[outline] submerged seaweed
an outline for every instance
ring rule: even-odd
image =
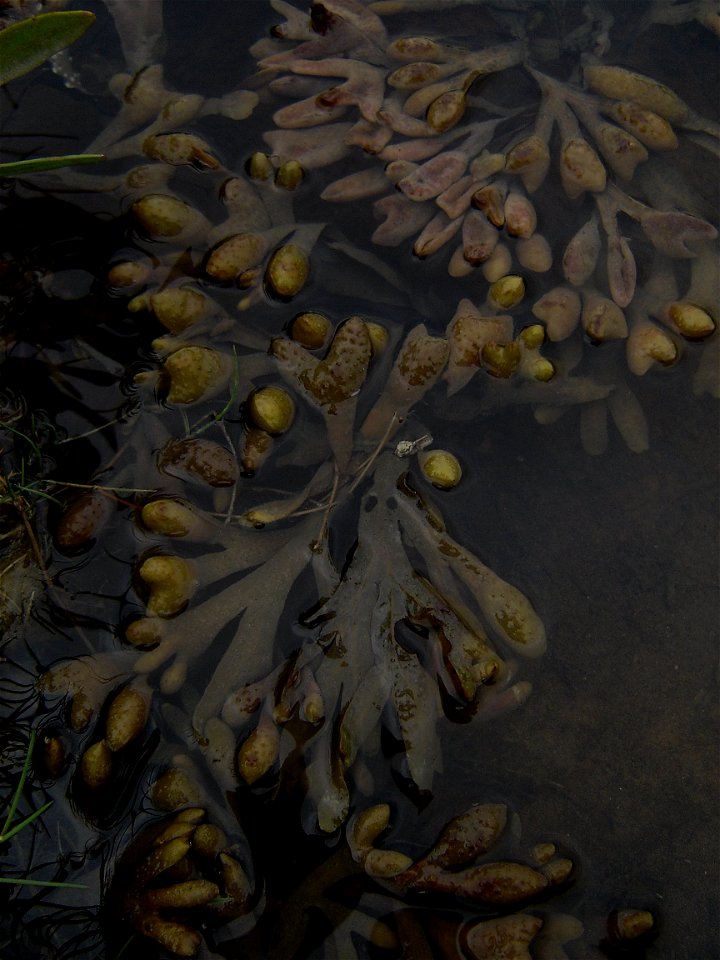
[[[540,902],[573,886],[579,865],[550,842],[518,851],[505,803],[489,803],[476,780],[472,799],[437,817],[450,821],[427,853],[409,836],[375,846],[404,796],[423,809],[438,791],[450,721],[477,725],[524,703],[532,688],[517,658],[538,658],[546,648],[541,596],[530,599],[494,571],[482,543],[466,546],[459,497],[478,461],[469,435],[436,447],[443,416],[484,424],[511,408],[529,406],[541,424],[579,408],[583,447],[595,455],[607,448],[607,412],[632,451],[648,449],[641,380],[702,350],[695,390],[713,390],[718,294],[716,207],[674,184],[676,171],[717,151],[718,129],[662,82],[614,63],[619,30],[609,9],[590,5],[559,13],[553,4],[457,3],[478,19],[472,35],[425,13],[435,3],[339,0],[302,8],[271,0],[282,22],[250,49],[259,71],[222,96],[175,92],[156,61],[157,5],[145,34],[110,3],[129,68],[110,82],[120,109],[87,149],[106,152],[110,172],[47,174],[46,190],[102,191],[123,205],[125,238],[107,258],[107,291],[92,296],[112,306],[111,335],[34,346],[17,303],[39,282],[46,296],[65,299],[62,270],[29,282],[10,255],[3,340],[7,368],[36,352],[76,411],[55,438],[8,403],[3,432],[4,588],[21,611],[33,589],[45,592],[33,615],[7,616],[9,658],[32,663],[14,672],[5,695],[14,718],[46,729],[43,777],[50,795],[69,798],[61,821],[64,851],[78,851],[77,872],[101,884],[108,943],[134,931],[147,955],[359,956],[570,957],[587,919],[551,914]],[[312,868],[269,868],[254,829],[287,819],[285,842],[326,844],[337,852]],[[652,914],[622,891],[602,950],[643,949],[657,931]],[[649,4],[634,26],[638,36],[666,20],[717,29],[709,4]],[[244,133],[241,163],[208,117],[235,122],[265,122],[267,152]],[[79,478],[60,446],[99,432],[94,464]],[[383,223],[372,231],[337,212],[340,201],[369,205]],[[77,376],[94,378],[109,399],[101,412]],[[11,580],[32,559],[31,588]],[[53,912],[42,900],[35,907],[43,931]],[[284,896],[289,919],[270,929]],[[525,583],[522,556],[512,567]]]

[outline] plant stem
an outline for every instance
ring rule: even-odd
[[[20,161],[10,162],[0,164],[0,177],[14,177],[37,172],[41,172],[73,165],[96,163],[106,159],[103,154],[76,154],[70,155],[28,159]]]
[[[52,887],[72,889],[87,889],[87,885],[68,882],[56,881],[43,881],[19,878],[0,877],[0,883],[29,886],[42,887]]]
[[[52,805],[52,801],[47,801],[45,804],[36,810],[10,829],[7,830],[8,823],[0,836],[0,843],[8,841],[25,827],[40,816]]]
[[[36,739],[36,730],[32,728],[30,736],[28,747],[20,777],[11,801],[10,807],[0,835],[0,843],[4,842],[8,836],[8,829],[14,817],[29,771],[31,763],[32,755]]]

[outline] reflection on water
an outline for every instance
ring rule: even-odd
[[[165,74],[152,67],[113,86],[124,98],[89,93],[124,66],[112,18],[99,4],[97,28],[78,45],[74,65],[84,94],[45,73],[18,80],[4,126],[18,150],[36,152],[48,135],[77,138],[111,158],[101,173],[66,173],[6,187],[1,282],[4,392],[0,414],[4,745],[3,795],[11,795],[27,746],[28,729],[41,733],[21,811],[54,802],[3,848],[3,876],[82,883],[84,889],[3,886],[3,957],[705,957],[717,952],[717,866],[709,852],[717,805],[717,412],[711,395],[718,336],[688,325],[718,316],[714,12],[702,4],[314,4],[312,23],[285,4],[167,3]],[[459,458],[463,476],[456,488],[437,490],[423,476],[420,459],[394,453],[397,442],[429,437]],[[649,936],[618,936],[624,910],[651,911]],[[620,65],[669,87],[580,69]],[[152,46],[125,35],[129,62]],[[516,300],[506,275],[522,277],[525,297]]]

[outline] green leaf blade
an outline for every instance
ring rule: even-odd
[[[27,750],[19,780],[12,797],[8,813],[0,834],[0,842],[5,842],[9,835],[8,831],[13,819],[30,769],[34,747],[37,735],[37,731],[33,728],[31,731]]]
[[[52,805],[52,801],[48,801],[41,807],[36,810],[10,829],[5,829],[0,837],[0,842],[6,842],[39,817]]]
[[[95,20],[95,15],[87,10],[53,12],[34,16],[10,25],[0,33],[0,86],[28,73],[39,66],[56,53],[70,45],[82,36]]]
[[[0,163],[0,177],[14,177],[74,165],[80,165],[101,162],[107,158],[102,154],[70,154],[61,156],[33,158],[14,162]]]
[[[71,889],[87,889],[87,885],[74,883],[55,881],[40,881],[22,878],[0,877],[0,883],[21,886],[46,887],[51,887]]]

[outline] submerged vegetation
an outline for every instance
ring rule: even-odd
[[[76,10],[44,13],[6,25],[0,33],[0,87],[28,73],[77,40],[94,22],[94,15],[87,11]],[[0,164],[0,177],[8,177],[54,169],[76,164],[91,163],[104,159],[100,154],[74,154],[61,156],[30,159]]]
[[[28,828],[32,824],[47,811],[52,804],[52,800],[48,800],[39,807],[18,820],[18,810],[23,796],[23,792],[31,766],[37,735],[34,728],[31,732],[26,752],[16,786],[8,803],[7,815],[0,833],[0,845],[6,844],[24,829]],[[84,885],[50,880],[41,880],[24,877],[0,876],[0,883],[21,886],[75,888],[84,889]]]
[[[3,839],[28,776],[37,726],[44,748],[31,767],[53,804],[54,829],[41,838],[38,809],[21,823],[37,840],[23,848],[18,883],[56,850],[58,871],[74,870],[89,894],[8,904],[21,951],[45,940],[59,957],[104,956],[92,919],[99,909],[105,941],[155,956],[524,958],[644,955],[659,931],[653,905],[619,888],[603,931],[572,894],[584,864],[568,842],[543,836],[520,842],[517,802],[499,798],[491,751],[465,757],[473,791],[439,811],[443,763],[456,729],[488,730],[542,685],[543,596],[535,596],[522,554],[498,559],[477,539],[473,513],[488,510],[499,543],[511,522],[486,489],[482,506],[465,499],[481,468],[511,444],[491,424],[510,410],[528,410],[539,425],[579,411],[581,447],[593,457],[608,449],[610,423],[634,453],[649,448],[648,416],[672,368],[688,369],[695,393],[718,393],[717,191],[703,175],[717,164],[719,121],[626,58],[633,47],[609,5],[415,0],[329,0],[308,6],[270,0],[277,24],[250,48],[235,90],[177,92],[161,60],[162,4],[107,1],[128,68],[109,80],[118,109],[86,149],[108,157],[101,173],[46,170],[41,189],[123,209],[116,222],[83,224],[86,245],[71,254],[7,247],[3,262],[2,359],[14,385],[3,400],[0,499],[6,716],[34,730]],[[719,29],[712,3],[643,3],[631,26],[635,41],[671,27],[696,39]],[[25,167],[7,209],[24,210],[39,184]],[[44,371],[43,402],[33,406],[25,371]],[[407,810],[430,811],[423,835]],[[38,301],[56,311],[49,331]]]

